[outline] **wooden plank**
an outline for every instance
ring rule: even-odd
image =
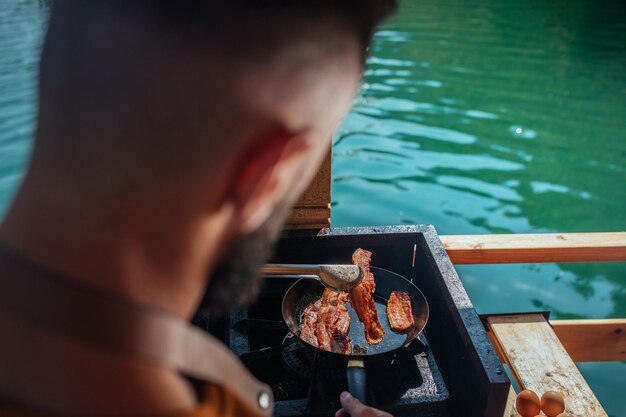
[[[618,319],[595,319],[573,320],[551,320],[550,324],[559,340],[574,362],[626,361],[626,318]],[[491,330],[487,333],[501,360],[505,363],[505,357]]]
[[[561,344],[547,321],[539,314],[527,314],[528,315],[492,316],[487,319],[489,327],[506,358],[506,363],[510,366],[512,374],[521,388],[534,390],[540,397],[545,391],[552,390],[557,391],[564,395],[567,411],[579,416],[592,417],[606,417],[606,413],[574,363]]]
[[[285,224],[285,229],[318,229],[330,227],[331,180],[332,154],[330,148],[325,158],[316,175],[307,189],[295,204],[293,209]]]
[[[577,320],[554,320],[550,323],[556,335],[567,352],[575,362],[598,361],[626,361],[626,319]]]
[[[318,229],[330,227],[330,209],[328,205],[320,207],[314,206],[300,206],[293,209],[289,218],[286,224],[286,229]]]
[[[510,234],[488,235],[449,235],[440,237],[453,263],[458,264],[490,264],[513,263],[568,262],[601,262],[626,261],[626,232],[608,232],[606,233],[570,233],[548,234]]]

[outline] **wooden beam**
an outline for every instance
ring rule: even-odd
[[[286,229],[294,230],[297,229],[321,229],[330,227],[330,209],[329,205],[324,206],[306,206],[301,205],[293,208],[288,221],[286,224]]]
[[[574,363],[562,346],[548,322],[539,314],[526,314],[527,315],[492,316],[487,318],[489,329],[493,332],[494,338],[504,356],[514,378],[522,389],[530,389],[534,391],[540,396],[545,392],[549,390],[560,392],[565,397],[566,411],[579,416],[592,417],[606,417],[607,415],[591,389],[587,384]]]
[[[580,320],[558,320],[550,321],[551,326],[565,349],[575,362],[608,361],[626,361],[626,319],[622,319]]]
[[[570,262],[599,262],[626,261],[626,232],[607,232],[605,233],[570,233],[548,234],[511,234],[489,235],[449,235],[440,237],[453,263],[458,264],[492,264],[515,263]]]
[[[285,224],[285,229],[320,229],[330,227],[331,180],[332,164],[332,151],[330,148],[315,177],[307,189],[296,203],[292,211]]]

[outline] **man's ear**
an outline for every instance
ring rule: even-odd
[[[271,133],[262,135],[259,139],[253,141],[251,145],[244,153],[235,176],[233,197],[237,213],[238,227],[241,233],[247,233],[255,230],[271,215],[275,205],[284,198],[297,173],[297,166],[303,162],[303,156],[312,147],[304,133],[288,133],[282,130],[278,130]]]

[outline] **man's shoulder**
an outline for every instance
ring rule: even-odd
[[[198,406],[193,410],[170,414],[171,417],[260,417],[254,411],[246,408],[244,404],[238,401],[236,397],[223,388],[215,385],[207,385],[201,389],[202,391],[201,400]],[[31,410],[26,406],[21,406],[0,400],[0,416],[5,417],[61,417],[57,414],[51,414],[39,411]]]

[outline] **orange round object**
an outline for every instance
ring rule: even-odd
[[[565,408],[564,398],[560,393],[553,391],[547,391],[542,395],[540,403],[542,411],[549,417],[556,417],[560,414],[564,412]]]
[[[555,417],[576,417],[572,414],[567,412],[564,412],[559,414]]]
[[[515,405],[517,412],[523,417],[534,417],[540,414],[541,410],[540,404],[540,400],[536,393],[530,390],[523,390],[517,395]]]

